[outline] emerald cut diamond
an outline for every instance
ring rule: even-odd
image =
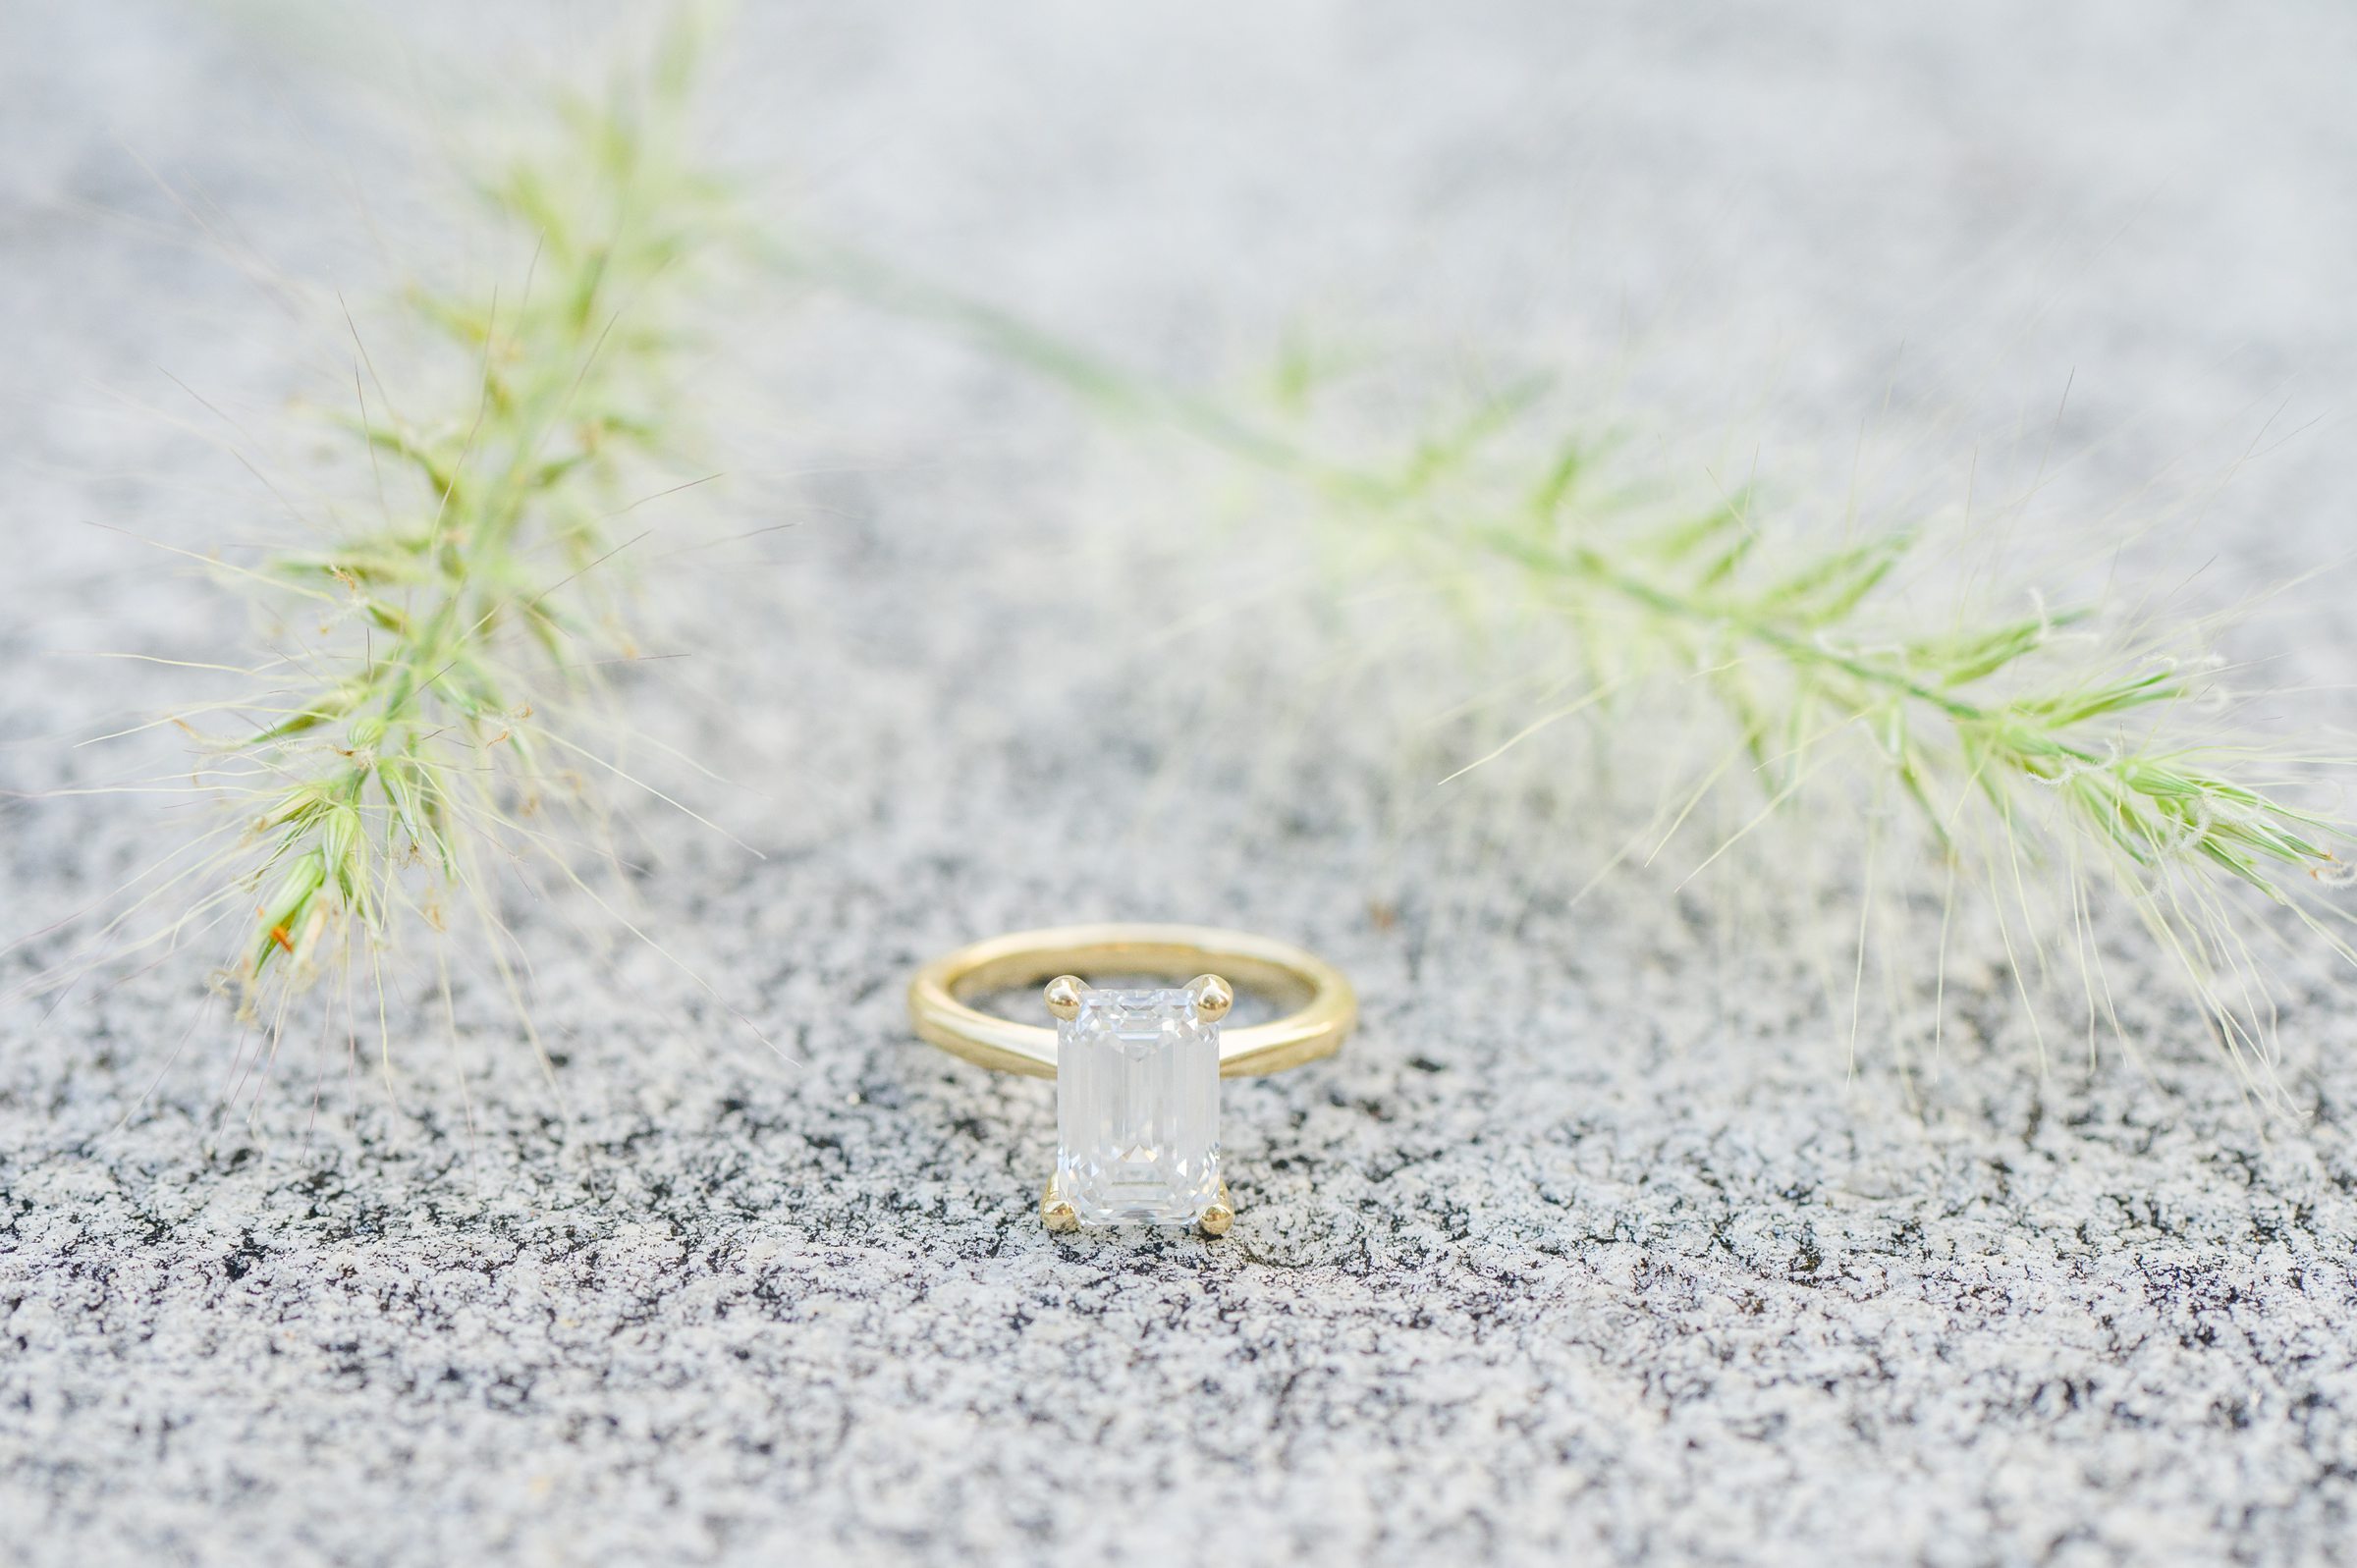
[[[1226,1011],[1227,989],[1221,985],[1210,1007],[1200,983],[1189,988],[1080,991],[1074,1015],[1059,1019],[1056,1074],[1059,1135],[1057,1173],[1053,1190],[1084,1224],[1196,1222],[1223,1203],[1219,1134],[1220,1018]]]

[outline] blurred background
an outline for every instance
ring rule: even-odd
[[[802,1542],[851,1561],[1047,1556],[1178,1537],[1232,1560],[1728,1559],[2126,1560],[2228,1529],[2258,1561],[2329,1553],[2357,1474],[2349,1008],[2319,968],[2291,973],[2298,1118],[2263,1116],[2181,1012],[2126,1054],[2032,1038],[1986,940],[1957,961],[1964,1017],[1939,1059],[1850,1022],[1858,871],[1830,849],[1782,888],[1767,856],[1722,888],[1631,866],[1575,899],[1653,806],[1640,757],[1608,782],[1566,742],[1438,789],[1474,741],[1444,718],[1486,686],[1405,644],[1356,652],[1385,610],[1334,589],[1281,507],[1180,438],[1112,426],[1009,359],[842,289],[749,270],[718,292],[689,382],[706,487],[648,508],[662,546],[638,570],[656,666],[626,683],[633,720],[726,778],[663,775],[730,835],[633,800],[636,918],[685,964],[520,900],[554,1088],[480,977],[408,1022],[396,1089],[345,1070],[342,1038],[298,1039],[264,1071],[196,968],[163,966],[0,1022],[0,1316],[20,1349],[0,1378],[0,1514],[35,1521],[27,1560],[582,1556],[718,1560]],[[746,6],[722,35],[698,108],[761,220],[1018,313],[1135,372],[1256,411],[1303,361],[1329,368],[1352,438],[1393,451],[1479,393],[1533,376],[1670,473],[1768,477],[1796,516],[1954,520],[1979,486],[2027,557],[2100,579],[2115,560],[2191,617],[2307,578],[2229,635],[2326,724],[2357,657],[2345,584],[2357,251],[2357,14],[2340,5],[1978,4],[1950,6]],[[644,19],[598,6],[97,4],[0,11],[0,939],[66,921],[150,858],[176,805],[89,794],[118,764],[73,742],[192,697],[191,673],[102,655],[214,661],[253,647],[249,614],[172,554],[285,536],[352,357],[329,300],[367,314],[416,273],[484,278],[513,263],[473,224],[451,171],[550,79],[597,79]],[[1031,1205],[1054,1143],[1045,1086],[989,1079],[904,1038],[899,988],[939,947],[1025,924],[1149,914],[1269,930],[1318,946],[1357,977],[1367,1025],[1340,1061],[1228,1096],[1240,1220],[1231,1245],[1039,1235]],[[1938,932],[1937,874],[1899,870],[1904,919]]]

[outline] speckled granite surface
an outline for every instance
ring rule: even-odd
[[[2302,975],[2285,1024],[2300,1117],[2259,1118],[2159,991],[2135,1012],[2145,1062],[2037,1054],[1988,969],[1958,974],[1970,1019],[1936,1065],[1849,1030],[1818,968],[1851,919],[1839,883],[1776,917],[1631,873],[1573,910],[1560,896],[1613,839],[1507,789],[1415,831],[1392,742],[1243,631],[1177,658],[1109,611],[1042,601],[1061,570],[1119,571],[1170,513],[1054,399],[963,354],[824,303],[746,326],[716,443],[750,479],[717,506],[805,523],[772,553],[675,582],[718,625],[665,723],[754,789],[698,799],[769,857],[649,816],[646,914],[795,1058],[775,1059],[644,949],[539,928],[541,1013],[564,1063],[553,1095],[485,995],[462,995],[461,1080],[438,1034],[410,1043],[396,1101],[312,1040],[253,1076],[191,975],[164,970],[0,1022],[0,1560],[29,1564],[619,1562],[2326,1561],[2346,1548],[2357,1490],[2357,1008]],[[2163,469],[2265,453],[2172,540],[2208,606],[2344,551],[2357,328],[2352,21],[2336,6],[1732,10],[1363,7],[761,11],[731,63],[731,129],[825,222],[1183,375],[1233,370],[1297,312],[1591,363],[1634,326],[1656,399],[1762,389],[1792,451],[1843,454],[1865,416],[1934,474],[2018,424],[2057,431],[2056,517],[2092,517]],[[60,744],[93,711],[157,704],[176,688],[62,650],[184,653],[238,637],[238,622],[91,518],[192,544],[241,535],[265,497],[221,454],[115,396],[182,414],[158,364],[264,429],[305,361],[301,336],[146,181],[131,148],[279,267],[366,289],[388,276],[341,186],[398,181],[411,143],[320,59],[173,7],[113,4],[0,15],[0,787],[87,783],[102,765]],[[1031,1205],[1053,1139],[1045,1086],[989,1079],[904,1040],[897,990],[915,960],[969,934],[1151,908],[1289,933],[1357,975],[1367,1026],[1338,1062],[1236,1089],[1227,1118],[1241,1217],[1229,1241],[1041,1234]],[[123,878],[163,828],[121,802],[67,797],[0,815],[0,907],[13,934],[54,921]],[[2328,585],[2253,635],[2317,680],[2346,681],[2357,641]],[[469,38],[458,12],[400,23],[425,60]]]

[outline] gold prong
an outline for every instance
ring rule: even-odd
[[[1206,1208],[1196,1223],[1207,1237],[1217,1238],[1225,1235],[1233,1224],[1234,1214],[1228,1185],[1222,1180],[1217,1198],[1213,1204]]]
[[[1080,1227],[1075,1208],[1061,1195],[1056,1179],[1052,1175],[1043,1193],[1041,1212],[1042,1222],[1051,1233],[1062,1234],[1074,1232]]]
[[[1083,997],[1088,989],[1083,981],[1074,976],[1067,974],[1059,976],[1049,982],[1044,990],[1044,999],[1049,1011],[1059,1020],[1069,1021],[1076,1017],[1080,1009]]]
[[[1233,993],[1229,984],[1218,975],[1204,974],[1190,982],[1188,989],[1194,992],[1198,1016],[1207,1022],[1218,1022],[1228,1014],[1233,1004]]]

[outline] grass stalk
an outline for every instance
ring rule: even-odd
[[[1288,487],[1288,510],[1347,546],[1331,554],[1361,574],[1446,584],[1478,646],[1507,623],[1533,619],[1562,639],[1584,674],[1583,687],[1478,759],[1479,767],[1570,716],[1599,724],[1655,707],[1630,699],[1658,676],[1682,702],[1703,691],[1732,730],[1766,804],[1756,822],[1822,793],[1843,772],[1895,786],[1946,868],[1936,1012],[1951,991],[1948,951],[1959,874],[1998,910],[2025,998],[2054,942],[2083,945],[2100,887],[2125,899],[2256,1093],[2277,1100],[2272,974],[2251,944],[2260,921],[2226,894],[2240,892],[2290,914],[2297,931],[2342,962],[2356,963],[2334,892],[2352,881],[2350,824],[2307,804],[2346,764],[2299,755],[2282,734],[2215,733],[2200,716],[2224,700],[2222,676],[2198,625],[2109,626],[2096,604],[1991,617],[1952,603],[1927,607],[1898,580],[1939,530],[1904,529],[1826,546],[1764,518],[1765,505],[1748,492],[1688,512],[1661,499],[1669,486],[1603,477],[1591,444],[1578,440],[1527,460],[1527,394],[1503,396],[1386,465],[1335,460],[1279,428],[1138,376],[1019,317],[839,248],[806,243],[775,247],[773,265],[964,338],[1116,418],[1178,430]],[[2070,930],[2015,952],[2011,929],[2029,917],[2025,860],[2064,866]],[[2099,951],[2079,960],[2090,1020],[2118,1020]],[[1839,745],[1849,769],[1819,766]]]
[[[690,17],[666,30],[650,59],[600,94],[567,93],[468,184],[515,264],[486,285],[410,287],[395,306],[392,336],[413,341],[449,392],[396,397],[353,313],[338,311],[352,351],[350,410],[335,416],[348,469],[362,469],[370,505],[310,517],[316,536],[245,565],[210,561],[234,591],[283,627],[270,656],[249,668],[269,684],[173,717],[197,753],[190,788],[225,801],[243,830],[209,834],[158,889],[122,900],[82,952],[42,982],[235,927],[222,974],[245,1017],[276,1043],[294,1000],[328,973],[380,994],[411,939],[479,920],[475,947],[521,1010],[521,955],[499,918],[494,884],[510,868],[553,861],[561,881],[580,884],[574,860],[605,841],[605,807],[583,766],[632,781],[592,739],[616,668],[639,657],[617,559],[634,540],[615,528],[652,475],[677,474],[685,446],[676,371],[715,257],[737,229],[730,190],[694,159],[689,110],[699,36]]]

